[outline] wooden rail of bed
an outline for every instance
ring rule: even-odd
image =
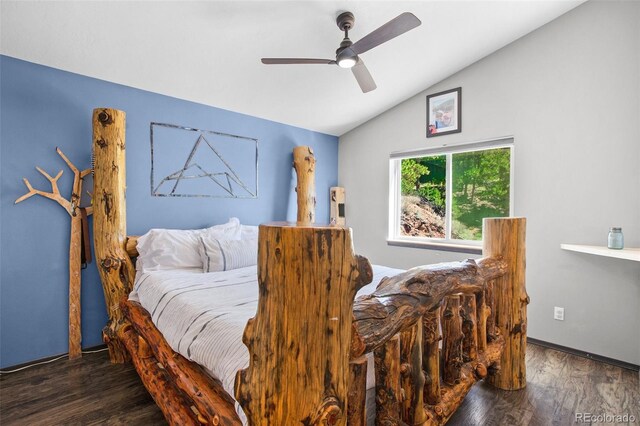
[[[339,227],[304,226],[280,223],[260,226],[258,261],[259,300],[256,316],[248,322],[243,339],[250,352],[250,365],[237,373],[235,395],[251,425],[366,425],[366,354],[374,353],[376,384],[376,425],[434,425],[446,423],[475,381],[483,379],[501,389],[516,390],[525,387],[526,309],[528,302],[525,286],[525,218],[499,218],[484,220],[483,259],[419,267],[382,281],[374,293],[353,301],[357,290],[372,279],[368,260],[353,253],[350,229]],[[126,239],[124,112],[102,108],[94,111],[95,186],[94,191],[94,236],[98,263],[110,320],[103,333],[113,363],[131,358],[143,382],[172,425],[241,425],[230,396],[202,368],[172,351],[141,306],[127,300],[133,279],[133,265],[128,255],[137,255],[135,237]]]

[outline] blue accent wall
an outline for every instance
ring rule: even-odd
[[[295,220],[295,181],[292,169],[292,150],[295,145],[310,145],[314,150],[317,161],[316,169],[317,211],[318,222],[327,222],[329,218],[329,188],[337,184],[338,148],[337,137],[132,88],[47,67],[0,55],[1,100],[0,107],[0,169],[1,183],[0,206],[0,367],[5,367],[68,352],[68,255],[70,224],[68,214],[56,203],[37,195],[14,206],[14,201],[27,191],[21,179],[26,176],[35,188],[50,191],[50,183],[34,169],[39,166],[53,176],[60,170],[65,170],[59,182],[60,192],[67,198],[71,192],[72,174],[55,150],[58,146],[79,169],[89,168],[92,136],[92,110],[98,107],[116,108],[126,112],[127,181],[127,217],[129,234],[141,234],[153,227],[178,228],[196,228],[224,222],[232,215],[247,225],[277,220]],[[255,138],[259,139],[259,198],[252,199],[152,197],[150,193],[150,122],[168,123]],[[82,320],[83,348],[101,344],[101,330],[107,320],[101,285],[95,264],[82,271]]]

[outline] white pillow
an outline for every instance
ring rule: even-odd
[[[241,238],[239,238],[243,240],[250,239],[258,239],[259,228],[258,226],[246,225],[241,225]]]
[[[231,240],[209,239],[204,236],[200,236],[200,254],[202,259],[203,269],[203,273],[212,272],[226,271],[255,265],[257,264],[258,239],[236,240]]]
[[[241,240],[241,226],[238,218],[232,217],[227,223],[210,227],[202,230],[203,235],[207,238],[219,239],[224,240]]]
[[[203,266],[199,250],[199,237],[205,234],[208,238],[231,239],[239,240],[241,235],[239,219],[231,218],[227,224],[216,225],[209,228],[196,230],[153,229],[139,238],[137,248],[139,254],[136,265],[137,270],[143,272],[174,269],[202,268]]]

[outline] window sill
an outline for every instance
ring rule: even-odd
[[[412,241],[400,239],[388,239],[387,244],[391,246],[397,246],[414,248],[435,250],[465,253],[476,254],[482,254],[482,246],[459,244],[430,242],[420,241]]]

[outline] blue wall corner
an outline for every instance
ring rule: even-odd
[[[14,201],[27,191],[21,179],[26,176],[36,189],[50,190],[49,182],[34,169],[37,165],[54,176],[60,169],[65,171],[59,183],[61,193],[67,197],[71,189],[71,173],[54,149],[59,146],[73,163],[81,169],[89,167],[92,135],[92,110],[99,107],[117,108],[126,112],[127,168],[127,218],[129,234],[141,234],[153,227],[176,228],[196,228],[224,222],[234,215],[247,225],[279,220],[295,220],[295,176],[291,170],[293,146],[308,145],[313,148],[317,161],[316,169],[317,213],[318,222],[327,222],[329,218],[329,187],[337,185],[338,143],[337,137],[86,77],[0,55],[0,178],[0,368],[68,352],[68,252],[70,225],[68,214],[55,202],[36,196],[14,206]],[[259,140],[259,198],[253,199],[152,197],[150,193],[150,122],[161,122],[255,138]],[[82,320],[83,348],[101,344],[101,330],[107,319],[101,285],[95,265],[91,264],[82,273]]]

